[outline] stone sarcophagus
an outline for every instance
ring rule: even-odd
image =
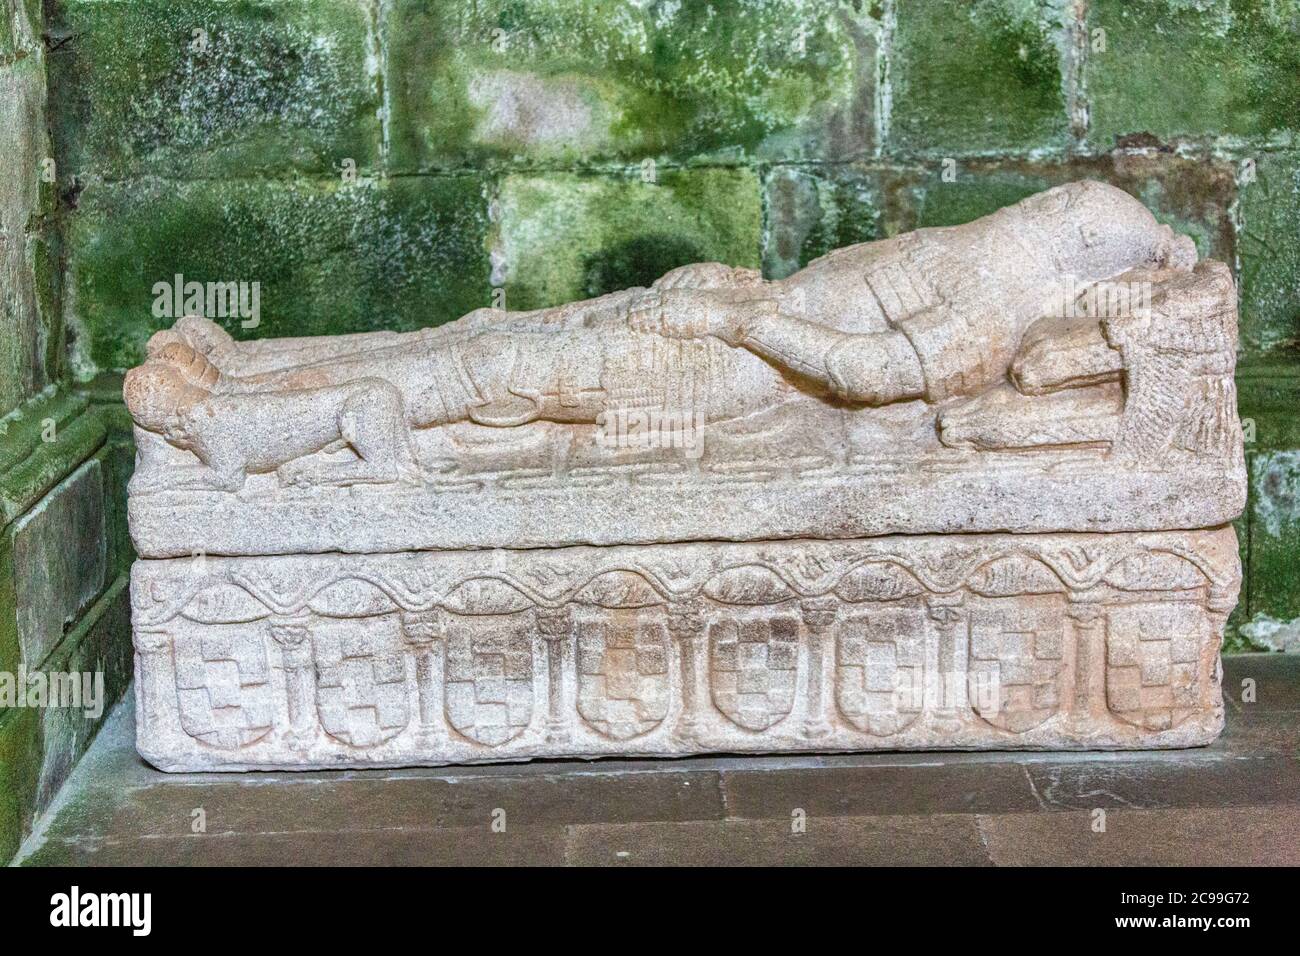
[[[199,317],[157,334],[124,387],[140,450],[128,510],[138,554],[132,582],[140,753],[165,770],[394,766],[556,757],[888,749],[1136,748],[1205,745],[1222,729],[1218,647],[1241,580],[1233,521],[1244,504],[1245,478],[1234,388],[1236,297],[1231,275],[1119,191],[1086,181],[1051,190],[972,223],[841,249],[780,282],[714,263],[682,267],[647,288],[525,314],[485,309],[424,332],[238,342]]]

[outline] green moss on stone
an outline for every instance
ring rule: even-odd
[[[861,155],[873,149],[877,20],[853,0],[830,0],[816,5],[793,0],[711,0],[690,3],[611,0],[490,0],[473,4],[422,0],[396,0],[385,7],[384,37],[389,56],[386,87],[391,113],[392,162],[399,169],[429,168],[489,160],[553,163],[668,157],[679,160],[698,158],[842,158]]]
[[[1052,0],[908,0],[897,5],[897,20],[891,57],[892,111],[886,146],[890,153],[954,156],[1062,147],[1067,142],[1068,122],[1061,67],[1066,21],[1062,3]]]
[[[0,672],[15,673],[21,664],[21,649],[18,636],[16,586],[14,574],[14,564],[10,536],[6,530],[0,536]]]
[[[96,172],[113,177],[135,174],[194,176],[244,175],[252,171],[331,170],[348,157],[364,168],[376,158],[379,145],[379,79],[371,74],[366,4],[346,0],[57,0],[50,30],[61,43],[49,56],[53,123],[58,156],[66,172]]]
[[[1300,365],[1293,360],[1282,359],[1266,363],[1250,360],[1238,363],[1236,377],[1239,410],[1249,450],[1283,450],[1300,448],[1300,415],[1295,414],[1300,407]]]
[[[1250,564],[1249,558],[1250,546],[1249,518],[1250,519],[1249,507],[1233,523],[1237,538],[1242,571],[1242,580],[1238,600],[1225,625],[1222,653],[1246,653],[1263,649],[1243,633],[1242,627],[1249,624]]]
[[[715,260],[737,266],[756,267],[759,263],[761,216],[758,179],[750,170],[688,169],[660,172],[657,184],[644,182],[639,176],[563,174],[506,176],[500,188],[496,245],[499,277],[504,279],[508,309],[528,309],[558,304],[631,286],[647,284],[669,269],[692,262]]]
[[[43,755],[35,808],[36,813],[44,812],[100,728],[114,704],[119,700],[131,680],[133,660],[128,576],[124,573],[112,583],[103,595],[69,631],[64,640],[43,667],[48,673],[102,673],[104,682],[104,710],[98,719],[89,719],[83,710],[71,708],[48,708],[41,712],[42,725],[41,736]]]
[[[1281,130],[1296,130],[1300,120],[1300,4],[1293,0],[1091,0],[1087,20],[1093,46],[1086,59],[1086,86],[1092,114],[1088,140],[1104,150],[1113,146],[1118,136],[1148,132],[1162,139],[1203,135],[1269,136]],[[1104,51],[1096,45],[1104,37]]]
[[[128,577],[124,574],[116,579],[106,592],[67,633],[61,643],[41,669],[47,673],[98,673],[104,676],[104,713],[95,721],[79,709],[18,707],[0,710],[0,865],[11,859],[30,830],[35,816],[45,810],[131,680],[132,658]]]
[[[42,760],[40,710],[28,708],[0,709],[0,866],[14,856],[31,827],[39,784]]]
[[[953,226],[962,224],[987,215],[1070,178],[1071,174],[1067,168],[1059,166],[1027,167],[974,165],[968,168],[958,164],[953,181],[945,181],[941,170],[937,167],[921,177],[908,190],[911,212],[906,228]]]
[[[490,303],[486,244],[487,206],[483,179],[472,175],[361,181],[355,184],[255,181],[178,183],[157,181],[96,185],[85,190],[68,234],[69,283],[75,299],[74,345],[77,370],[86,378],[97,369],[127,368],[142,360],[144,344],[154,331],[172,325],[172,315],[154,316],[155,286],[182,274],[185,281],[260,283],[260,325],[244,328],[245,319],[213,317],[238,338],[326,334],[384,329],[406,330],[438,324]]]
[[[134,470],[135,460],[134,442],[128,437],[124,439],[115,435],[107,444],[100,457],[104,475],[106,547],[107,553],[107,572],[110,577],[116,574],[129,572],[131,564],[135,559],[135,551],[130,537],[127,516],[127,485]]]
[[[1241,630],[1245,636],[1259,643],[1266,643],[1270,627],[1289,622],[1300,629],[1300,591],[1295,584],[1300,572],[1300,450],[1254,453],[1250,458],[1249,573],[1248,622]]]
[[[41,0],[16,0],[0,10],[0,68],[38,53],[41,40]]]
[[[106,438],[106,427],[102,415],[88,409],[85,398],[62,391],[51,391],[31,400],[0,421],[0,525],[6,524],[33,507],[42,496],[100,448]]]
[[[1263,155],[1257,161],[1253,181],[1242,186],[1240,251],[1241,345],[1248,356],[1255,356],[1275,350],[1284,354],[1294,364],[1300,351],[1300,183],[1300,153],[1289,152]]]
[[[43,367],[50,380],[57,381],[62,378],[63,362],[63,321],[60,309],[63,275],[61,258],[61,235],[50,220],[42,223],[40,228],[27,236],[27,257],[32,271],[36,310],[36,321],[44,341]]]
[[[41,224],[41,163],[47,154],[44,109],[46,94],[44,66],[39,57],[27,55],[9,64],[0,65],[0,177],[0,403],[0,416],[42,389],[50,381],[51,369],[47,362],[48,325],[52,317],[43,313],[27,239]]]
[[[884,234],[884,208],[880,172],[866,167],[851,165],[814,167],[775,167],[767,173],[764,182],[765,227],[763,261],[764,274],[771,278],[784,278],[824,253],[846,246],[882,238]]]

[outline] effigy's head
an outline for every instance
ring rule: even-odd
[[[1196,262],[1196,249],[1191,240],[1174,232],[1169,226],[1160,224],[1143,204],[1118,188],[1096,181],[1081,181],[1050,189],[1017,204],[1022,215],[1032,223],[1033,242],[1042,242],[1059,271],[1086,281],[1111,277],[1133,268],[1161,268],[1190,269]]]

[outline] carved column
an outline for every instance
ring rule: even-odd
[[[290,727],[284,737],[290,749],[303,750],[316,735],[317,726],[313,711],[314,658],[310,635],[308,614],[293,617],[273,619],[270,625],[270,634],[282,651],[286,677],[287,702]]]
[[[1211,662],[1213,673],[1201,673],[1202,705],[1218,709],[1223,707],[1222,692],[1215,693],[1212,689],[1222,687],[1222,659],[1220,651],[1227,620],[1236,605],[1239,594],[1239,585],[1225,586],[1212,583],[1207,589],[1206,600],[1206,608],[1215,637]]]
[[[546,736],[547,741],[553,743],[566,743],[570,738],[568,723],[564,715],[563,663],[564,649],[572,633],[573,626],[572,615],[568,604],[557,608],[539,608],[535,611],[537,628],[547,646],[548,672],[548,714]]]
[[[418,735],[423,745],[438,743],[443,739],[437,667],[437,658],[441,644],[446,638],[447,621],[443,612],[436,608],[426,612],[402,612],[401,623],[403,637],[413,651],[417,694],[419,727]]]
[[[965,593],[959,591],[948,594],[933,595],[927,601],[928,616],[935,622],[939,635],[936,655],[935,686],[930,690],[932,723],[937,728],[952,731],[960,727],[969,708],[968,699],[966,656],[961,646],[961,629],[967,618],[963,609]]]
[[[697,711],[697,693],[699,678],[698,662],[701,656],[699,644],[706,627],[702,606],[698,601],[670,605],[667,614],[667,628],[681,651],[681,678],[682,712],[674,732],[675,739],[681,744],[689,745],[698,743]]]
[[[173,637],[168,630],[137,627],[134,632],[134,646],[137,657],[136,674],[141,739],[153,742],[163,741],[179,727],[179,719],[172,659]]]
[[[803,736],[809,739],[817,739],[830,735],[832,728],[825,715],[826,654],[839,608],[838,598],[828,597],[802,601],[800,607],[807,635],[809,668],[808,678],[807,716],[803,730]]]
[[[1101,717],[1105,711],[1105,663],[1106,659],[1104,594],[1094,591],[1071,592],[1067,606],[1067,614],[1073,623],[1075,635],[1074,689],[1072,708],[1075,720]]]

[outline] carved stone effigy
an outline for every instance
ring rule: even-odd
[[[1245,476],[1233,382],[1237,303],[1231,275],[1121,192],[1093,182],[1047,191],[977,222],[840,249],[782,281],[716,264],[681,267],[647,288],[525,314],[483,310],[423,332],[235,342],[206,320],[185,318],[150,341],[150,358],[125,381],[139,454],[128,507],[138,560],[132,578],[140,752],[163,770],[392,766],[537,757],[938,748],[1141,748],[1204,745],[1222,729],[1218,647],[1241,580],[1233,520],[1244,506]]]

